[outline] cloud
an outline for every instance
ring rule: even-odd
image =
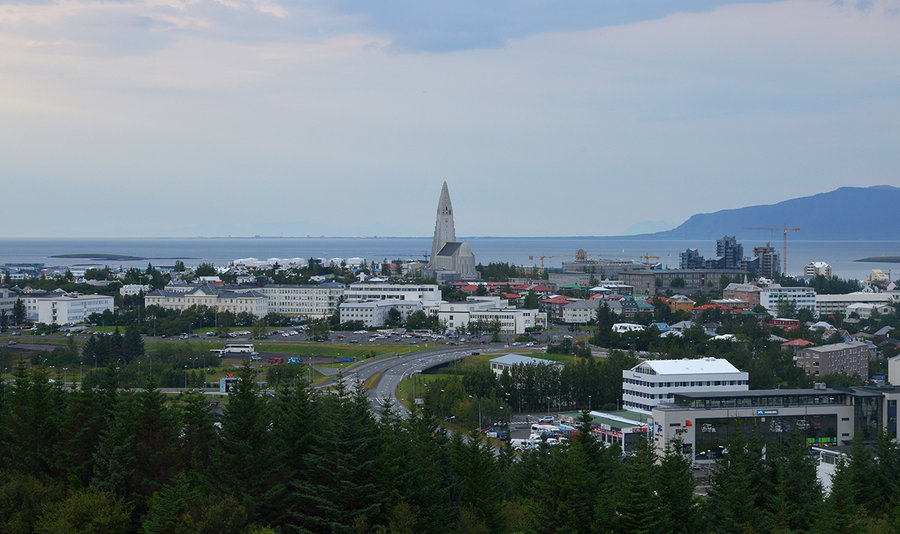
[[[30,201],[10,204],[0,217],[0,230],[53,236],[62,226],[74,234],[101,235],[113,221],[120,235],[142,235],[229,224],[286,228],[284,235],[313,233],[302,226],[357,229],[346,233],[428,235],[441,179],[450,182],[460,235],[561,235],[616,234],[640,220],[680,221],[695,212],[769,202],[849,185],[895,183],[900,105],[895,89],[900,78],[900,21],[892,11],[899,3],[879,1],[865,7],[801,0],[762,4],[737,4],[689,13],[666,13],[623,24],[547,23],[492,24],[500,46],[475,46],[477,35],[434,53],[374,24],[364,13],[314,4],[273,3],[260,9],[251,3],[163,0],[142,2],[89,2],[0,7],[0,174],[9,180],[5,195]],[[74,202],[98,206],[69,221],[66,207]],[[48,214],[33,221],[28,206],[37,204]],[[423,14],[410,15],[410,35]]]

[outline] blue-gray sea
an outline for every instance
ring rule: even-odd
[[[145,267],[149,261],[158,266],[169,266],[181,258],[188,266],[208,261],[221,266],[240,258],[343,258],[358,257],[370,261],[401,259],[422,259],[431,249],[431,237],[392,237],[346,238],[320,237],[276,238],[272,237],[229,238],[136,238],[122,239],[80,238],[0,239],[0,265],[12,263],[41,263],[47,266],[69,266],[77,268],[100,265]],[[545,255],[545,266],[559,267],[564,260],[572,259],[576,250],[583,247],[591,257],[637,257],[646,254],[659,257],[664,266],[678,268],[679,252],[695,247],[706,257],[715,257],[715,240],[657,240],[599,237],[472,237],[468,239],[478,263],[505,262],[521,265],[540,265],[539,256]],[[900,241],[836,241],[788,240],[788,274],[799,274],[805,264],[811,261],[825,261],[831,265],[835,274],[843,278],[865,279],[872,269],[894,270],[893,279],[900,273],[900,265],[885,262],[861,263],[853,260],[871,256],[900,256]],[[148,258],[135,261],[98,261],[51,257],[62,254],[112,254]],[[764,245],[763,241],[738,238],[746,256],[751,256],[753,246]],[[779,238],[771,241],[780,254],[783,245]]]

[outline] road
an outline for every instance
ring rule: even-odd
[[[456,360],[461,360],[475,352],[506,350],[502,344],[458,346],[404,354],[395,357],[380,359],[369,362],[363,362],[347,370],[345,377],[354,380],[358,379],[364,381],[378,373],[383,373],[377,385],[366,393],[373,411],[379,414],[382,403],[385,398],[390,399],[395,408],[401,416],[405,416],[409,410],[400,403],[396,394],[396,390],[402,379],[414,373],[423,371]],[[334,380],[329,380],[318,387],[326,387],[332,384]]]

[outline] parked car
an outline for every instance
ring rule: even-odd
[[[540,417],[539,422],[541,424],[551,424],[554,422],[554,418],[551,416],[545,416],[541,418]]]

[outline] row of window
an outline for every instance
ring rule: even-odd
[[[749,385],[749,380],[727,380],[705,381],[685,381],[663,382],[649,382],[636,379],[624,378],[623,383],[652,388],[691,387],[699,387]]]

